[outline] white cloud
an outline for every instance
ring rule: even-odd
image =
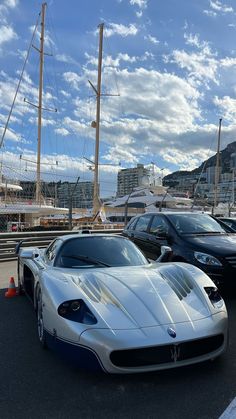
[[[218,12],[229,13],[233,13],[234,11],[234,9],[230,6],[228,6],[217,0],[213,1],[214,0],[210,0],[210,7],[214,10]]]
[[[193,83],[197,85],[201,82],[205,83],[207,87],[209,81],[213,81],[214,83],[218,84],[217,71],[219,63],[216,57],[216,53],[212,51],[209,45],[206,41],[201,42],[198,35],[188,35],[184,34],[187,43],[196,46],[199,50],[196,52],[188,52],[184,50],[174,50],[172,54],[168,56],[163,56],[165,63],[173,63],[177,64],[181,68],[187,70],[188,74],[188,78],[192,80]]]
[[[67,136],[69,135],[69,131],[67,129],[63,128],[57,128],[56,130],[55,128],[55,133],[56,133],[62,136]]]
[[[234,11],[233,7],[227,5],[218,0],[210,0],[209,2],[210,10],[208,9],[203,10],[203,13],[211,17],[215,17],[219,14],[234,13]]]
[[[9,8],[15,8],[19,3],[19,1],[17,0],[4,0],[4,5]]]
[[[217,13],[211,10],[205,10],[207,9],[203,10],[203,13],[210,17],[216,17],[217,15]]]
[[[115,67],[119,67],[122,60],[123,61],[127,63],[135,63],[136,61],[141,59],[141,57],[130,56],[126,53],[120,53],[114,58],[109,55],[105,55],[103,58],[103,67],[107,67],[110,66]],[[85,55],[87,59],[87,64],[91,64],[97,68],[97,57],[89,55],[88,53],[85,53]]]
[[[136,24],[131,24],[128,26],[126,26],[122,24],[110,23],[108,28],[107,26],[106,29],[106,37],[109,37],[115,35],[119,35],[123,37],[131,36],[135,36],[138,32],[138,28],[134,25]]]
[[[182,168],[179,170],[192,170],[196,168],[199,164],[201,162],[205,159],[209,158],[209,151],[203,148],[199,150],[195,151],[192,152],[191,155],[185,153],[185,152],[175,148],[171,148],[173,149],[166,151],[161,151],[160,154],[164,160],[168,163],[170,163],[176,165],[176,166]]]
[[[232,67],[236,65],[236,58],[227,57],[221,60],[220,61],[221,66],[224,67]]]
[[[200,39],[199,34],[191,34],[184,33],[184,37],[186,41],[186,44],[193,46],[195,46],[199,49],[205,49],[209,47],[209,44],[205,41],[200,41]]]
[[[68,55],[64,54],[56,54],[55,57],[56,60],[61,62],[65,62],[65,63],[78,65],[78,63],[73,58]]]
[[[141,10],[136,12],[136,16],[139,18],[141,18],[143,14],[143,12]]]
[[[17,34],[16,34],[11,26],[7,26],[4,25],[0,26],[0,46],[1,48],[2,44],[13,40],[16,39],[17,39]]]
[[[72,86],[75,90],[79,90],[79,86],[82,79],[81,78],[77,73],[71,72],[65,72],[63,75],[64,80]]]
[[[126,162],[126,164],[134,164],[138,163],[139,159],[138,154],[136,150],[132,148],[128,150],[124,147],[123,146],[115,145],[114,147],[110,147],[109,151],[110,152],[103,156],[103,159],[108,161],[117,165],[121,162]]]
[[[213,101],[215,105],[219,107],[221,114],[223,117],[223,118],[232,123],[235,121],[236,117],[236,99],[233,98],[228,96],[224,96],[223,98],[219,98],[218,96],[215,96]]]
[[[6,131],[4,139],[4,142],[8,141],[17,142],[23,144],[31,144],[31,142],[22,137],[23,136],[12,129],[8,128]],[[4,128],[2,127],[0,127],[0,137],[1,139],[4,131]]]
[[[146,39],[150,41],[151,43],[155,44],[159,44],[160,41],[155,37],[150,35],[146,36],[143,38]]]
[[[70,93],[65,91],[66,90],[60,90],[60,92],[63,96],[67,98],[71,97],[71,94]]]
[[[143,9],[147,7],[148,0],[130,0],[130,4],[132,5],[136,5],[137,6],[141,9]]]
[[[42,118],[42,126],[44,127],[49,126],[53,126],[57,123],[52,119]],[[28,120],[28,122],[34,125],[37,125],[38,121],[37,117],[30,117]]]
[[[6,24],[8,27],[7,16],[8,15],[10,10],[8,9],[12,9],[15,8],[18,4],[19,3],[18,0],[3,0],[1,4],[0,5],[0,22]]]

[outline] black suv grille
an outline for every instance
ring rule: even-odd
[[[225,257],[225,260],[234,268],[236,268],[236,255],[232,255],[234,256],[229,256]]]
[[[152,365],[156,365],[164,363],[173,363],[205,355],[219,349],[223,345],[224,339],[224,335],[218,335],[196,340],[184,342],[179,344],[174,344],[135,349],[113,351],[110,356],[111,362],[118,367],[138,367]]]

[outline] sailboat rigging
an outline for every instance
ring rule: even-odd
[[[103,94],[101,90],[102,74],[102,69],[103,47],[103,41],[104,23],[98,24],[99,32],[99,39],[98,62],[97,89],[89,79],[88,81],[96,95],[96,120],[91,122],[91,126],[96,129],[95,152],[95,156],[93,164],[94,164],[94,183],[93,204],[93,214],[95,218],[101,207],[101,201],[99,197],[99,154],[100,132],[100,121],[101,99],[102,96],[121,96],[118,94]]]
[[[217,206],[218,202],[218,190],[219,176],[220,158],[220,148],[221,132],[222,118],[220,118],[219,121],[218,135],[217,148],[216,162],[215,171],[215,178],[214,197],[214,210]]]
[[[44,48],[45,16],[47,3],[43,3],[32,36],[18,83],[14,97],[0,143],[0,148],[4,143],[4,138],[8,128],[9,123],[24,74],[25,68],[29,57],[29,53],[32,47],[40,54],[39,67],[39,78],[38,99],[38,103],[36,104],[29,102],[25,97],[23,101],[38,109],[37,126],[37,156],[36,161],[29,160],[20,155],[20,160],[28,161],[32,164],[36,164],[37,168],[36,175],[36,194],[35,199],[31,200],[18,199],[14,197],[17,201],[9,204],[7,201],[7,191],[22,191],[22,187],[20,186],[11,185],[6,182],[5,188],[1,187],[1,191],[5,189],[5,204],[0,206],[0,214],[5,218],[1,220],[4,224],[8,224],[11,216],[13,222],[17,221],[19,225],[23,224],[30,225],[36,225],[40,223],[40,217],[44,215],[61,214],[68,212],[67,208],[58,208],[54,206],[55,204],[51,198],[47,199],[42,199],[41,186],[41,151],[42,111],[44,110],[57,112],[57,109],[46,109],[43,105],[43,78],[44,56],[45,55]],[[38,49],[33,43],[39,23],[39,17],[41,17],[40,46]],[[59,165],[57,161],[55,165]]]

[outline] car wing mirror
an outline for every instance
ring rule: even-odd
[[[156,260],[156,262],[160,263],[163,262],[169,262],[171,260],[173,253],[173,251],[171,247],[167,246],[161,246],[161,254]]]
[[[34,248],[21,248],[19,252],[19,256],[24,259],[32,259],[30,260],[36,259],[39,255],[39,250]]]

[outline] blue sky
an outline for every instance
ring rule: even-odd
[[[103,96],[101,107],[100,180],[102,196],[115,194],[117,171],[121,168],[132,167],[139,163],[149,165],[154,161],[156,174],[160,175],[162,168],[164,174],[180,169],[191,170],[215,152],[219,119],[222,116],[222,147],[235,140],[236,92],[236,7],[233,1],[205,0],[192,1],[186,0],[71,0],[67,2],[56,0],[49,0],[46,12],[46,28],[45,51],[53,56],[45,56],[44,89],[43,103],[45,108],[58,108],[58,113],[44,111],[42,138],[42,178],[49,180],[75,180],[79,174],[81,180],[93,180],[93,172],[84,158],[93,159],[95,132],[90,123],[95,117],[95,99],[88,78],[96,85],[98,45],[97,24],[105,22],[102,82],[102,92],[120,96]],[[33,0],[2,0],[0,6],[0,135],[3,130],[35,24],[42,4]],[[37,103],[38,63],[38,53],[32,48],[24,77],[0,155],[4,173],[8,176],[28,180],[34,180],[37,142],[36,110],[23,100]],[[38,31],[33,45],[39,46]]]

